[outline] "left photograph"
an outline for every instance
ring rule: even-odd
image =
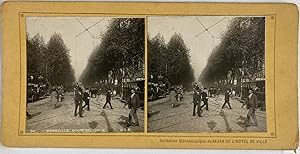
[[[58,17],[26,17],[26,20],[27,86],[26,117],[26,133],[94,133],[117,132],[144,132],[144,89],[145,82],[144,78],[145,38],[145,18],[121,17],[84,17],[80,16]]]

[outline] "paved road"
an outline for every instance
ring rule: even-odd
[[[27,109],[29,113],[34,116],[26,121],[26,132],[121,132],[125,131],[132,132],[142,132],[144,129],[144,110],[138,110],[139,126],[127,126],[128,116],[130,110],[126,107],[125,109],[123,103],[117,99],[113,100],[112,101],[113,110],[108,107],[105,109],[102,108],[105,102],[105,96],[101,95],[100,99],[92,98],[90,101],[90,111],[84,110],[83,117],[81,118],[78,116],[74,118],[74,101],[72,93],[67,93],[63,102],[59,102],[58,108],[53,109],[53,104],[51,104],[50,98],[43,99],[36,102],[29,103]]]
[[[151,132],[261,132],[266,131],[266,112],[264,111],[257,110],[256,114],[259,126],[255,126],[245,127],[244,121],[246,120],[247,110],[245,107],[241,109],[241,103],[235,99],[230,101],[233,109],[226,108],[221,110],[224,100],[224,96],[220,95],[220,99],[210,98],[208,103],[209,105],[209,111],[204,110],[202,114],[203,117],[193,116],[192,113],[193,109],[192,98],[192,93],[190,92],[184,95],[184,99],[178,103],[176,107],[172,108],[169,101],[169,97],[157,100],[152,102],[148,102],[148,109],[149,113],[148,122],[148,131]]]

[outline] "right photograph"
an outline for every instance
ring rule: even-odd
[[[154,16],[148,18],[147,50],[148,58],[148,70],[147,74],[148,82],[148,132],[181,133],[200,133],[204,132],[221,133],[254,132],[267,132],[266,122],[265,81],[265,17],[261,16]]]

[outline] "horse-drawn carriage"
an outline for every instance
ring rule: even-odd
[[[208,93],[209,97],[216,97],[214,96],[218,95],[218,88],[214,87],[210,87],[208,90]]]
[[[46,85],[47,84],[38,84],[28,83],[27,86],[27,101],[33,102],[45,97],[48,95],[48,89]]]
[[[167,89],[165,84],[150,83],[149,81],[148,86],[148,99],[152,100],[150,101],[158,99],[162,97],[165,98],[167,94]]]
[[[94,86],[90,88],[90,93],[91,97],[96,97],[100,95],[101,93],[101,89],[98,85],[98,87]]]

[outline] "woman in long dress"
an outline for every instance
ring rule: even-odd
[[[53,105],[53,109],[55,109],[57,105],[58,99],[57,100],[58,95],[55,89],[56,88],[52,88],[51,97],[51,102]]]
[[[170,90],[170,101],[172,105],[172,108],[174,108],[177,100],[177,95],[175,90],[176,89],[172,87]]]

